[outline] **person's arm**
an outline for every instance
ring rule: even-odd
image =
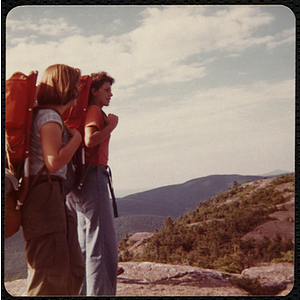
[[[62,129],[60,124],[55,122],[49,122],[42,126],[40,131],[41,135],[41,143],[43,155],[46,167],[50,172],[55,173],[57,172],[69,162],[79,146],[82,140],[80,133],[76,130],[67,129],[72,136],[69,142],[62,148]]]
[[[106,119],[105,121],[107,125],[102,129],[100,130],[99,131],[98,127],[93,124],[87,124],[85,127],[85,136],[84,140],[86,147],[90,148],[95,146],[103,142],[115,128],[117,126],[118,122],[118,118],[116,115],[110,114],[109,114]]]

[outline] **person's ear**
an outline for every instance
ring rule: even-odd
[[[96,88],[92,88],[91,91],[92,95],[95,96],[96,96],[97,89]]]

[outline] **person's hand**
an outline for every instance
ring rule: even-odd
[[[69,137],[69,138],[73,138],[75,137],[80,142],[82,141],[82,137],[80,133],[75,129],[72,129],[67,126],[65,126],[67,133]]]
[[[118,122],[118,116],[117,116],[113,114],[108,114],[108,115],[106,119],[106,123],[114,128],[117,126]]]

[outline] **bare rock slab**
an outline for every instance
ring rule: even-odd
[[[144,262],[140,263],[136,262],[119,263],[119,265],[126,271],[118,277],[117,296],[245,296],[249,295],[247,292],[233,285],[229,282],[229,278],[233,275],[213,270],[209,270],[186,266],[159,264],[148,262]]]
[[[293,289],[294,273],[294,265],[289,263],[279,263],[245,269],[241,274],[231,274],[214,270],[186,266],[162,264],[147,262],[127,262],[118,264],[124,269],[124,273],[118,276],[117,291],[117,296],[139,297],[140,296],[249,296],[248,292],[230,283],[230,278],[235,277],[247,276],[251,278],[255,278],[259,277],[265,294],[283,296],[288,294]],[[8,293],[13,296],[22,296],[26,290],[26,279],[23,279],[5,283],[5,287]]]
[[[259,278],[260,282],[262,285],[263,295],[276,295],[279,293],[284,294],[288,294],[288,292],[292,290],[294,281],[294,264],[288,263],[272,263],[264,266],[254,267],[247,269],[243,270],[242,276],[247,276],[250,278]]]

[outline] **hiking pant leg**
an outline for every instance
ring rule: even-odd
[[[85,240],[86,234],[86,224],[85,215],[81,213],[82,212],[75,210],[79,208],[79,205],[78,208],[76,202],[78,199],[71,193],[70,192],[67,196],[67,204],[68,208],[72,211],[75,216],[77,221],[77,225],[78,239],[83,258],[84,263],[85,265],[86,257],[86,238]],[[86,272],[84,278],[84,279],[79,292],[79,295],[86,295]]]
[[[80,248],[77,240],[77,229],[73,227],[74,228],[66,236],[66,232],[61,232],[50,234],[33,239],[27,242],[26,249],[26,254],[28,262],[28,289],[27,296],[48,295],[58,296],[63,295],[78,295],[80,287],[82,283],[84,275],[84,264]],[[76,234],[72,234],[73,230]]]
[[[78,233],[79,244],[80,246],[83,257],[85,263],[86,261],[86,222],[85,217],[81,212],[77,212],[78,228],[77,227]],[[79,295],[83,295],[83,296],[87,294],[86,290],[87,286],[86,275],[86,269],[85,271],[85,276],[81,287],[79,293]]]
[[[81,286],[85,275],[85,265],[84,260],[79,243],[77,228],[77,221],[74,217],[73,212],[67,208],[68,228],[68,233],[67,237],[69,254],[70,260],[70,275],[68,285],[69,295],[78,295]]]
[[[35,238],[27,242],[26,249],[26,254],[28,262],[28,285],[27,296],[54,296],[71,295],[68,286],[70,278],[70,265],[69,252],[66,234],[62,232],[45,235]]]
[[[26,256],[28,264],[28,287],[27,296],[48,295],[77,295],[84,276],[84,264],[77,236],[77,226],[75,218],[65,206],[60,184],[56,182],[51,184],[47,183],[39,185],[30,192],[29,201],[22,212],[23,224],[23,232],[25,237],[34,236],[26,241]],[[47,217],[50,220],[55,220],[57,226],[51,226],[50,221],[44,229],[42,224]],[[56,230],[60,227],[60,231],[52,232]],[[48,232],[45,234],[40,234],[44,231]],[[48,192],[43,195],[44,191]],[[43,228],[39,230],[35,228]]]
[[[78,222],[78,228],[80,244],[84,253],[85,250],[86,276],[86,296],[109,295],[113,297],[116,293],[118,255],[118,248],[114,225],[114,220],[112,210],[112,205],[108,191],[108,178],[106,173],[100,168],[95,168],[89,172],[81,191],[76,191],[76,206],[79,211],[78,218],[82,220]],[[85,221],[83,221],[83,216]]]

